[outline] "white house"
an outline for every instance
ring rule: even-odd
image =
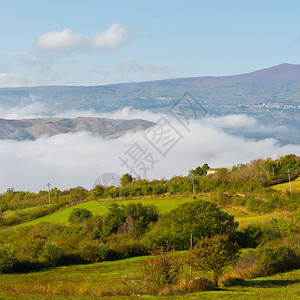
[[[218,169],[216,168],[209,168],[207,171],[207,175],[212,175],[216,173]]]

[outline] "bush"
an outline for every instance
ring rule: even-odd
[[[116,254],[119,259],[123,258],[127,258],[137,256],[143,255],[144,254],[143,245],[140,241],[131,237],[127,234],[116,234],[118,235],[112,234],[109,238],[107,242],[107,245],[110,251],[112,251]]]
[[[92,215],[91,211],[88,210],[83,208],[74,208],[71,212],[68,219],[69,223],[81,223],[83,220],[88,219],[92,217]]]
[[[279,246],[274,248],[274,246],[267,246],[261,250],[262,254],[261,261],[260,259],[260,264],[264,267],[267,274],[271,274],[273,273],[286,271],[294,269],[300,267],[300,258],[297,247],[285,246]]]
[[[80,255],[85,261],[90,262],[96,262],[100,261],[100,257],[99,248],[97,245],[88,243],[88,244],[83,245],[82,249],[81,247]]]
[[[0,246],[0,273],[8,273],[13,271],[18,262],[15,255],[16,253],[14,247],[8,244],[6,245],[4,245]]]
[[[46,238],[44,235],[38,234],[33,234],[28,241],[25,242],[22,250],[26,257],[31,261],[38,261],[44,250],[44,247],[46,242]]]
[[[245,228],[244,228],[242,232],[238,232],[236,236],[236,239],[239,245],[243,248],[256,248],[262,241],[263,231],[260,225],[250,224],[250,225]]]
[[[179,281],[179,277],[183,266],[180,256],[174,254],[174,250],[168,253],[165,253],[163,247],[162,247],[157,250],[149,253],[153,256],[145,262],[144,269],[144,276],[147,281],[150,281],[151,284],[157,287],[162,287],[169,284],[173,284]]]
[[[297,230],[298,223],[296,219],[286,219],[282,217],[281,217],[277,219],[274,218],[270,221],[264,225],[262,227],[263,232],[262,239],[262,243],[266,243],[273,240],[279,240],[284,237],[291,237]]]
[[[47,264],[51,266],[59,265],[63,263],[63,260],[64,254],[61,248],[59,248],[56,244],[49,242],[47,242],[44,247],[44,250],[43,257]]]
[[[234,269],[224,274],[225,275],[220,278],[220,281],[221,285],[228,286],[240,283],[244,280],[245,280],[261,276],[265,275],[264,274],[261,267],[258,264],[259,261],[261,256],[256,252],[258,251],[251,251],[251,252],[241,257],[237,262],[234,267]]]
[[[109,250],[106,244],[102,243],[101,244],[100,242],[98,251],[99,253],[99,261],[105,261],[109,260],[110,256],[109,254]]]

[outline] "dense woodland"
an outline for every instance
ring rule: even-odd
[[[274,160],[255,160],[248,164],[235,166],[230,170],[222,168],[212,175],[207,175],[208,165],[200,166],[190,171],[188,176],[176,176],[169,180],[157,180],[151,181],[135,179],[128,174],[123,175],[120,187],[97,186],[89,191],[80,187],[64,191],[52,188],[50,205],[47,190],[36,193],[15,191],[11,188],[0,196],[1,211],[0,220],[0,272],[22,272],[52,266],[98,262],[153,254],[145,270],[145,275],[158,285],[171,284],[176,282],[182,263],[172,251],[184,251],[184,264],[194,268],[212,271],[214,283],[217,284],[222,270],[228,265],[238,261],[243,248],[253,248],[250,256],[245,258],[252,268],[246,275],[238,275],[243,279],[300,267],[299,241],[300,235],[300,191],[277,191],[272,188],[273,183],[288,182],[288,170],[292,180],[298,176],[300,171],[300,157],[293,155],[287,155]],[[69,224],[49,223],[14,228],[10,226],[51,213],[62,208],[92,199],[101,201],[128,198],[137,199],[132,204],[122,205],[112,202],[107,213],[99,216],[86,209],[74,208],[69,217]],[[259,225],[250,225],[244,228],[240,228],[232,215],[221,210],[225,206],[240,207],[254,212],[267,213],[278,210],[287,212],[288,218],[281,217]],[[149,197],[180,197],[178,196],[195,197],[193,201],[181,205],[166,213],[160,214],[155,205],[146,205],[139,202],[138,198]],[[168,261],[168,270],[161,270],[163,261]],[[210,261],[208,257],[220,258],[220,261]],[[233,280],[228,274],[227,280]],[[208,197],[204,201],[202,195]]]

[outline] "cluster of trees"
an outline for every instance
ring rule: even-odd
[[[130,174],[124,174],[121,180],[122,187],[112,187],[96,186],[92,191],[95,198],[118,197],[135,197],[168,194],[172,195],[181,194],[188,194],[192,193],[194,187],[196,193],[226,192],[234,193],[239,192],[246,193],[261,192],[263,188],[273,184],[287,182],[289,172],[292,180],[300,174],[300,157],[293,155],[286,155],[275,160],[269,159],[261,159],[253,161],[248,164],[242,164],[235,166],[230,170],[225,168],[221,168],[213,175],[207,176],[208,163],[191,170],[188,176],[176,176],[168,180],[157,180],[151,181],[134,179]]]
[[[0,226],[8,226],[49,214],[67,205],[94,199],[113,198],[122,198],[153,197],[169,195],[191,195],[194,189],[196,194],[203,193],[208,193],[212,194],[218,198],[218,202],[238,204],[247,206],[249,210],[266,212],[271,211],[277,208],[286,207],[293,209],[298,205],[297,200],[300,197],[299,192],[286,193],[282,193],[275,191],[269,191],[264,188],[275,183],[284,182],[288,181],[288,171],[292,179],[296,178],[300,172],[300,157],[293,155],[286,155],[275,160],[267,159],[255,160],[248,164],[235,166],[230,170],[221,168],[214,174],[207,177],[208,163],[191,170],[188,176],[176,176],[168,180],[163,179],[150,181],[133,178],[130,174],[124,174],[121,179],[121,187],[99,185],[89,191],[81,187],[72,188],[69,190],[61,191],[56,188],[52,189],[50,194],[51,200],[51,205],[49,205],[48,191],[41,191],[37,193],[14,191],[14,189],[8,189],[5,193],[0,195]],[[244,199],[235,195],[240,193],[244,194]],[[14,211],[13,215],[8,212]]]
[[[156,207],[152,205],[143,205],[139,203],[133,203],[126,205],[111,204],[107,214],[103,216],[94,215],[87,209],[74,209],[69,216],[69,225],[40,223],[40,225],[20,227],[14,230],[13,235],[9,229],[1,230],[0,235],[1,252],[3,259],[7,264],[1,268],[2,272],[26,268],[49,265],[49,266],[73,263],[79,263],[118,259],[147,254],[149,250],[154,250],[159,246],[178,249],[188,249],[191,234],[194,242],[205,236],[212,236],[216,234],[227,233],[231,235],[236,232],[238,223],[234,222],[233,217],[222,211],[214,204],[201,200],[197,200],[191,203],[184,204],[166,214],[159,215]]]

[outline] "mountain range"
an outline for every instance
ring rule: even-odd
[[[52,86],[38,87],[0,88],[0,106],[4,108],[23,107],[31,104],[40,103],[45,107],[45,116],[49,117],[49,111],[54,117],[58,113],[72,110],[79,111],[92,110],[96,112],[109,112],[129,106],[139,109],[145,109],[153,111],[165,111],[175,103],[181,96],[187,92],[191,93],[204,108],[212,115],[244,114],[255,117],[260,123],[277,128],[285,127],[289,130],[275,132],[271,136],[283,143],[300,143],[300,138],[299,134],[300,126],[300,65],[283,64],[250,73],[230,76],[181,78],[145,82],[114,84],[110,85],[88,87],[76,86]]]

